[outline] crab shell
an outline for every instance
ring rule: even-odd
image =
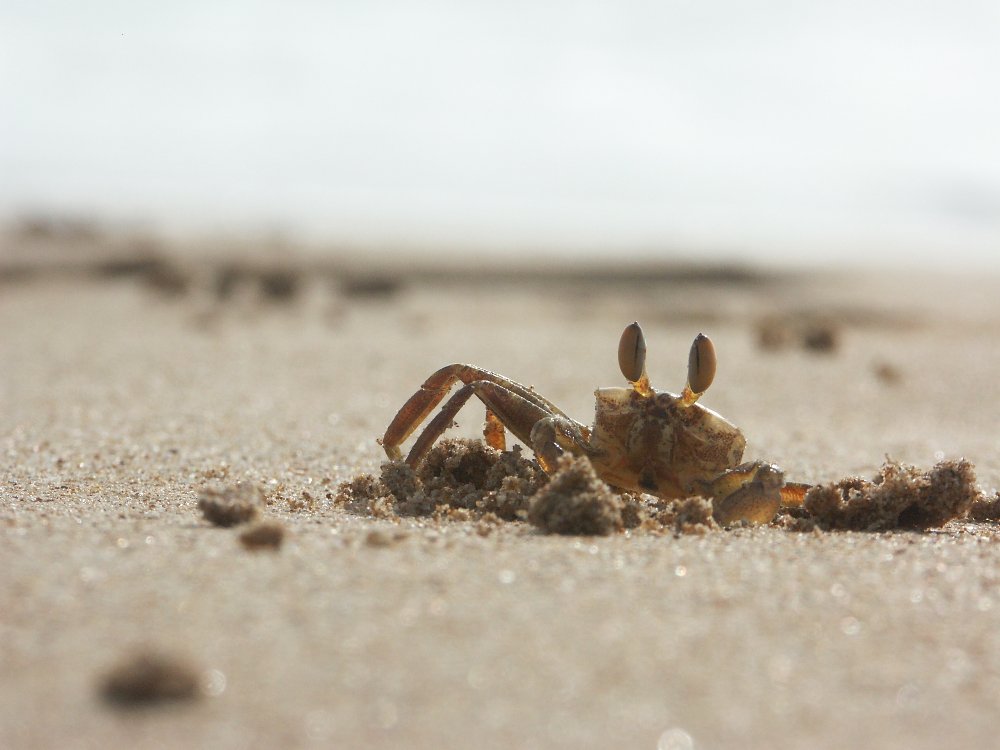
[[[589,444],[594,451],[591,459],[600,475],[611,484],[627,490],[649,493],[665,499],[676,498],[696,494],[722,473],[740,464],[746,442],[742,432],[719,414],[698,404],[684,405],[679,395],[651,390],[647,396],[631,388],[609,387],[596,390],[595,419]]]

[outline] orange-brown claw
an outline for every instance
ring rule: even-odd
[[[783,484],[783,474],[776,466],[762,462],[755,462],[741,465],[725,473],[710,484],[713,500],[713,514],[718,522],[724,526],[743,520],[757,524],[769,523],[777,513],[781,504],[781,488]]]

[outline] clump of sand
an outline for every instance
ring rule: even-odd
[[[645,501],[643,495],[629,492],[625,492],[620,495],[622,506],[621,512],[623,525],[625,529],[632,529],[639,528],[650,520],[651,511],[650,507]]]
[[[711,499],[700,496],[693,496],[659,503],[656,507],[656,512],[643,524],[642,528],[651,531],[671,530],[675,535],[690,534],[700,535],[721,528],[714,516],[714,508]]]
[[[206,520],[217,526],[229,527],[255,520],[259,515],[265,503],[264,491],[255,485],[247,483],[239,483],[234,485],[202,488],[199,492],[198,506]]]
[[[446,439],[435,445],[416,470],[401,461],[384,463],[379,477],[363,474],[339,486],[335,501],[353,512],[368,514],[378,517],[447,515],[455,511],[469,511],[452,515],[459,520],[469,520],[490,514],[504,520],[520,520],[526,518],[530,499],[548,479],[535,462],[524,457],[519,446],[510,451],[498,451],[479,441],[455,439]]]
[[[102,680],[100,690],[105,700],[121,706],[136,706],[195,699],[200,697],[199,673],[183,659],[161,653],[149,651],[133,654],[114,667]]]
[[[550,480],[532,499],[528,515],[529,522],[545,533],[606,536],[621,530],[625,527],[622,516],[623,501],[597,476],[589,459],[582,457],[563,456]]]
[[[824,529],[879,531],[901,528],[923,529],[941,526],[951,520],[965,516],[982,496],[976,485],[975,471],[971,463],[963,459],[942,461],[924,473],[915,467],[887,461],[877,476],[870,480],[852,476],[835,483],[814,486],[806,494],[803,505],[813,523]]]
[[[379,518],[387,518],[395,516],[393,505],[395,500],[390,494],[388,489],[379,477],[368,473],[362,473],[349,480],[341,483],[337,488],[334,498],[334,503],[345,508],[348,512],[359,515],[369,515]]]
[[[984,496],[979,497],[973,502],[968,514],[970,519],[976,521],[1000,521],[1000,492],[998,492],[991,498]]]
[[[247,549],[255,551],[260,550],[279,550],[284,540],[286,531],[284,525],[278,521],[266,520],[253,524],[240,533],[239,538],[242,545]]]

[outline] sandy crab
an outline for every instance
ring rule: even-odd
[[[707,336],[697,335],[690,350],[687,382],[680,396],[651,388],[645,367],[646,348],[640,325],[632,322],[621,335],[618,354],[619,366],[630,387],[606,387],[597,389],[594,426],[588,429],[529,388],[495,373],[467,364],[449,364],[431,375],[397,413],[380,441],[390,459],[401,459],[400,446],[442,400],[457,380],[464,383],[420,434],[405,460],[415,467],[473,394],[486,405],[485,441],[501,451],[505,446],[505,428],[534,450],[538,463],[548,473],[554,472],[559,456],[565,452],[589,458],[599,476],[616,489],[648,493],[666,499],[701,494],[712,498],[716,519],[724,525],[740,520],[763,524],[772,520],[781,505],[800,505],[808,485],[785,483],[780,468],[762,461],[740,463],[746,442],[741,431],[717,413],[695,402],[713,382],[716,369],[715,347]]]

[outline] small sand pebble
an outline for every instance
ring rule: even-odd
[[[286,533],[284,525],[277,521],[262,521],[252,525],[240,533],[239,540],[245,548],[252,550],[270,549],[275,550],[280,549]]]
[[[883,383],[889,385],[896,385],[902,381],[902,374],[900,370],[889,363],[881,362],[873,365],[873,372],[876,378]]]
[[[176,657],[156,652],[140,652],[129,657],[113,668],[103,679],[101,685],[101,694],[107,701],[124,706],[152,705],[157,703],[192,700],[200,697],[199,674],[189,663]]]
[[[388,547],[398,543],[405,539],[409,535],[404,531],[397,531],[391,532],[380,529],[374,529],[369,531],[365,538],[365,545],[373,547]]]
[[[832,352],[838,347],[838,338],[837,329],[831,324],[815,324],[804,331],[802,335],[802,345],[805,349],[817,352]]]

